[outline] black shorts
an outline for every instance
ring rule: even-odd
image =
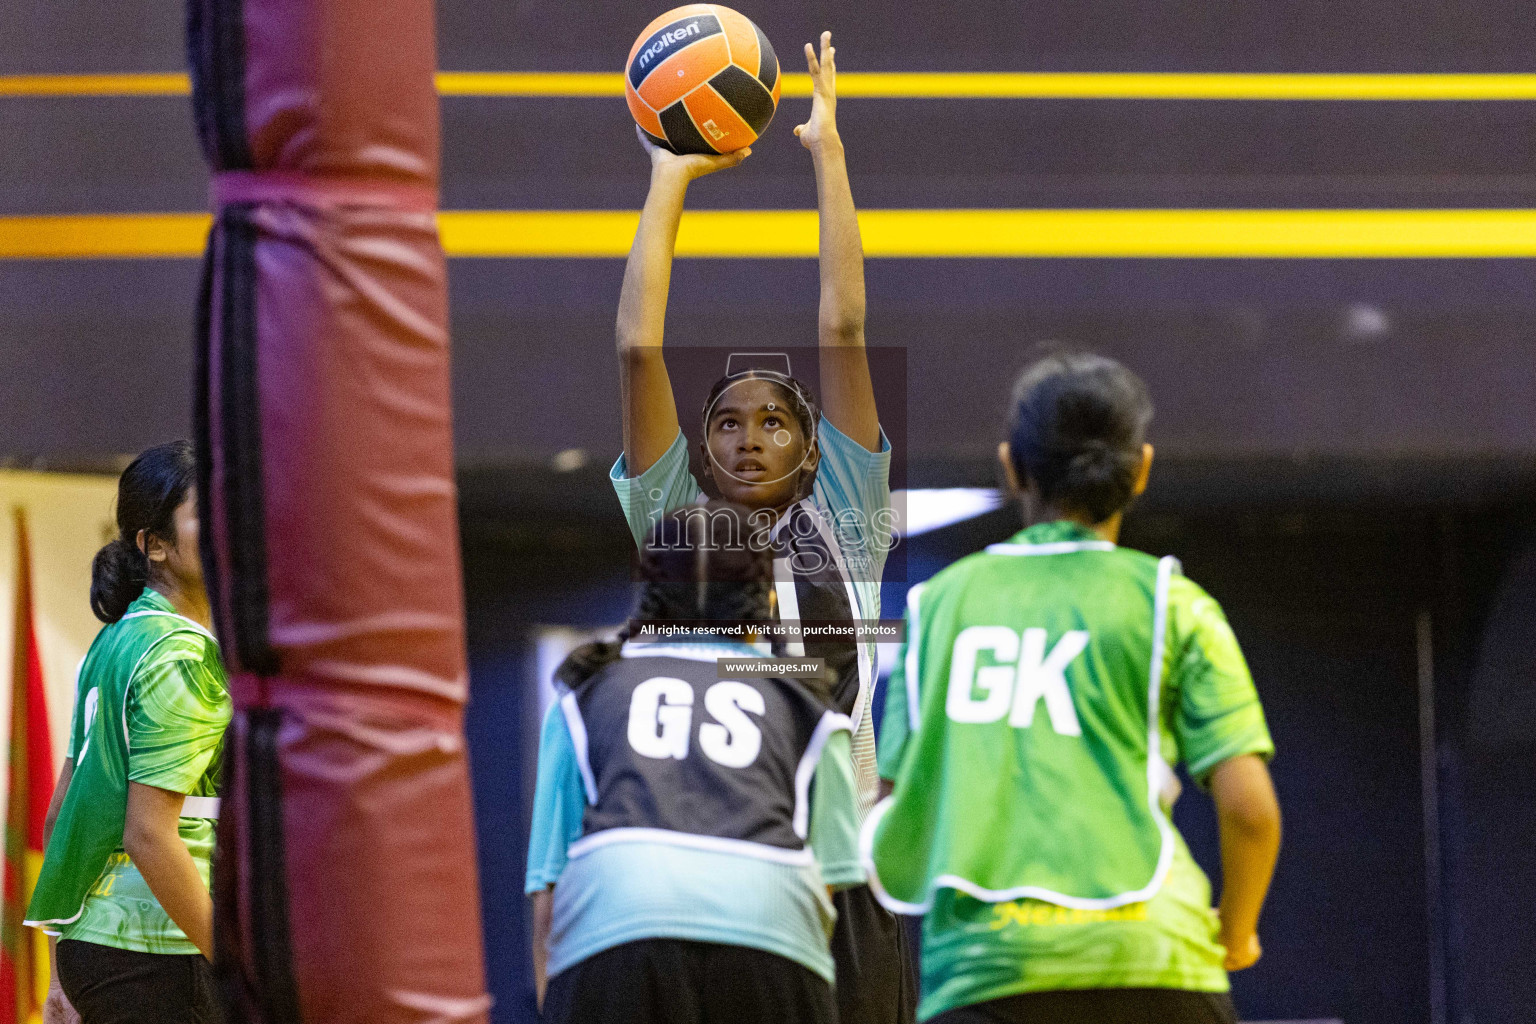
[[[795,961],[768,952],[742,946],[671,939],[646,939],[609,948],[561,972],[549,980],[543,1011],[545,1024],[836,1024],[836,1009],[831,986],[820,976]]]
[[[931,1018],[928,1024],[1105,1024],[1235,1024],[1236,1014],[1229,994],[1166,989],[1090,989],[1027,993],[951,1010]]]
[[[209,962],[200,954],[156,954],[127,950],[79,940],[62,940],[57,943],[57,968],[61,987],[84,1024],[219,1024],[224,1020]]]
[[[835,892],[833,901],[838,915],[831,946],[836,968],[836,993],[840,1024],[914,1024],[918,989],[916,948],[903,921],[880,905],[867,885]]]

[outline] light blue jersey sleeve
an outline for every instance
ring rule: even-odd
[[[919,658],[914,646],[921,643],[920,599],[926,584],[920,582],[909,589],[906,602],[905,623],[906,639],[899,647],[897,660],[885,685],[884,708],[877,748],[877,762],[880,778],[894,781],[897,776],[906,745],[914,729],[913,716],[919,709],[913,707],[908,682],[908,662]]]
[[[810,819],[807,840],[816,857],[824,882],[835,889],[862,884],[865,880],[865,873],[858,855],[858,801],[852,763],[850,734],[839,730],[829,738],[824,748],[814,777]]]
[[[907,644],[902,644],[897,662],[885,684],[883,715],[877,745],[877,763],[880,778],[894,781],[898,772],[905,745],[910,733],[908,698],[905,682],[905,659]]]
[[[846,435],[823,416],[818,427],[821,461],[816,473],[813,496],[817,505],[828,513],[850,573],[857,584],[878,587],[892,539],[895,520],[891,510],[890,470],[891,446],[882,429],[880,435],[880,452],[872,452]],[[873,612],[869,617],[879,617],[877,600]]]
[[[541,891],[556,882],[566,866],[568,847],[580,838],[586,801],[575,751],[560,704],[554,703],[546,714],[541,731],[534,809],[530,833],[525,889],[526,894]]]
[[[609,476],[637,546],[642,544],[652,528],[668,512],[698,503],[705,495],[690,470],[687,445],[684,435],[680,430],[673,443],[658,461],[637,477],[629,476],[625,459],[622,453],[610,470]]]

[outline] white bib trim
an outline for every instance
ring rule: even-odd
[[[1029,898],[1072,909],[1105,910],[1150,900],[1162,888],[1172,863],[1176,843],[1173,827],[1163,810],[1160,798],[1163,783],[1170,770],[1161,754],[1160,731],[1160,700],[1169,589],[1172,574],[1179,562],[1171,555],[1159,560],[1154,603],[1152,652],[1148,683],[1148,744],[1147,763],[1148,807],[1162,839],[1159,855],[1151,880],[1140,889],[1102,898],[1072,896],[1037,886],[1020,886],[1002,890],[988,889],[959,876],[944,873],[929,880],[923,903],[910,903],[894,897],[883,887],[873,857],[873,845],[878,825],[893,804],[894,796],[882,800],[870,813],[860,831],[859,848],[871,888],[880,903],[896,914],[922,915],[932,908],[935,890],[942,888],[955,889],[983,902],[997,903]]]
[[[206,628],[194,620],[171,611],[153,610],[125,614],[119,621],[125,621],[131,619],[149,616],[163,616],[178,619],[187,627],[203,635],[217,643],[217,638]]]
[[[589,758],[589,740],[585,724],[575,694],[567,691],[560,699],[560,706],[568,729],[586,796],[589,804],[595,806],[598,801],[598,789]]]
[[[623,843],[650,842],[748,857],[791,866],[807,866],[814,863],[814,852],[808,847],[792,850],[749,841],[707,836],[656,828],[630,827],[608,829],[585,836],[570,845],[567,856],[571,860],[577,859],[601,847]]]
[[[221,799],[216,797],[187,796],[183,803],[180,817],[185,818],[218,820],[220,813]]]
[[[705,663],[711,663],[730,658],[772,657],[772,651],[768,644],[761,641],[746,642],[738,641],[727,644],[688,643],[674,640],[660,639],[642,642],[627,641],[621,646],[620,654],[622,658],[673,658]]]
[[[1033,544],[1001,543],[990,545],[985,549],[987,553],[1005,555],[1032,556],[1062,554],[1089,551],[1112,551],[1117,547],[1113,542],[1101,541],[1074,541]]]
[[[853,723],[848,717],[829,709],[823,714],[797,767],[795,782],[795,803],[792,818],[792,826],[796,835],[803,840],[808,836],[810,809],[810,787],[825,747],[834,732],[840,731],[853,732]]]

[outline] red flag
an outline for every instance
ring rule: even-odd
[[[43,932],[27,929],[22,924],[42,860],[44,823],[54,781],[45,687],[36,637],[32,604],[29,543],[23,512],[16,509],[17,557],[15,619],[11,700],[7,815],[5,835],[3,912],[0,916],[0,1024],[33,1024],[41,1020],[41,1007],[47,992],[47,940]]]

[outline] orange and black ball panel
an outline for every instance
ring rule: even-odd
[[[678,153],[727,153],[754,143],[772,119],[780,94],[778,61],[770,44],[759,28],[743,14],[719,5],[694,4],[667,12],[647,26],[632,48],[626,73],[626,101],[638,125],[656,144]]]

